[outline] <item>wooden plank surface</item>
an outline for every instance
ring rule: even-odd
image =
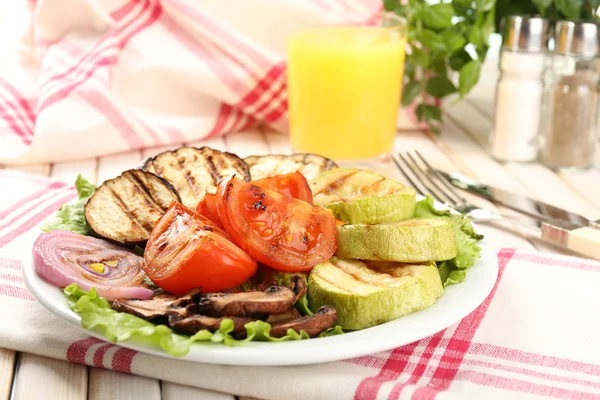
[[[161,395],[160,384],[158,380],[137,376],[96,368],[90,368],[88,400],[93,400],[116,399],[123,400],[133,400],[137,399],[152,400],[161,400]]]
[[[29,400],[33,399],[54,400],[85,400],[87,396],[88,375],[86,366],[48,358],[26,353],[21,353],[15,378],[13,400]]]
[[[597,182],[600,181],[600,171],[594,168],[583,172],[563,172],[559,175],[539,163],[506,163],[501,165],[510,175],[511,180],[522,183],[521,187],[531,196],[570,211],[581,213],[590,216],[595,219],[600,217],[600,210],[593,199],[599,199],[595,195],[600,195],[600,189],[594,187],[591,195],[583,194],[589,192],[588,188],[594,185],[589,185],[590,180]],[[488,135],[492,128],[492,121],[478,112],[473,103],[465,102],[459,102],[448,107],[447,112],[450,121],[450,125],[454,125],[462,130],[480,147],[479,151],[483,156],[492,159],[486,152],[488,148]],[[492,180],[488,180],[487,183],[495,184]],[[445,137],[448,130],[444,130]],[[451,134],[454,129],[449,129]],[[583,181],[580,176],[584,177]]]
[[[234,395],[218,392],[195,388],[193,387],[180,385],[168,382],[162,382],[162,399],[165,400],[195,399],[210,400],[236,400]]]
[[[6,349],[0,349],[0,400],[5,400],[9,399],[11,393],[13,374],[16,358],[16,352]]]
[[[73,184],[80,173],[83,177],[91,182],[97,182],[97,158],[88,160],[69,162],[53,164],[50,175],[54,179]]]

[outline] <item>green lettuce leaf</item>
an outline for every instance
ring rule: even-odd
[[[85,235],[91,235],[91,229],[85,218],[84,211],[84,206],[87,200],[91,197],[95,190],[95,186],[80,175],[79,175],[74,183],[79,195],[78,199],[74,203],[61,206],[53,218],[49,220],[42,226],[42,230],[46,232],[59,229]]]
[[[433,198],[429,196],[416,203],[414,216],[417,218],[438,218],[446,220],[452,225],[456,235],[458,243],[458,255],[453,259],[437,263],[441,278],[445,286],[462,282],[466,276],[466,270],[475,264],[476,259],[480,257],[481,249],[478,243],[484,236],[475,232],[470,220],[463,216],[452,213],[448,210],[437,210],[434,206]]]
[[[339,325],[334,326],[336,327],[331,327],[329,328],[325,331],[320,334],[319,337],[327,337],[332,336],[339,335],[344,333],[341,326]]]
[[[232,319],[227,319],[222,322],[220,328],[214,333],[207,330],[202,330],[191,336],[177,334],[167,326],[154,324],[132,315],[118,312],[112,309],[108,301],[98,295],[93,287],[89,292],[84,290],[74,283],[64,289],[70,308],[80,316],[82,321],[82,327],[103,334],[110,342],[122,342],[132,340],[140,341],[161,349],[174,356],[184,356],[189,352],[191,344],[195,342],[205,342],[222,343],[228,346],[241,346],[251,341],[267,341],[276,342],[309,339],[308,334],[304,331],[297,332],[291,329],[288,330],[286,335],[280,338],[275,338],[270,336],[271,325],[263,321],[250,322],[244,325],[248,336],[244,339],[236,339],[231,335],[234,325]],[[340,326],[336,326],[329,329],[321,334],[321,337],[330,336],[343,333]]]

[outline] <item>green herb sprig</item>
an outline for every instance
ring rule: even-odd
[[[402,99],[403,107],[417,101],[416,114],[419,121],[425,121],[433,132],[439,132],[439,124],[442,120],[442,114],[438,100],[455,93],[464,96],[473,88],[478,81],[482,64],[488,49],[488,37],[495,29],[495,10],[496,0],[456,0],[434,4],[430,1],[422,0],[410,0],[401,2],[397,0],[383,0],[386,9],[406,18],[408,23],[408,45],[410,49],[405,65],[405,83]]]

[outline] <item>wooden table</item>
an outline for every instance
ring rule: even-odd
[[[419,150],[437,167],[449,171],[460,171],[477,179],[506,189],[536,197],[553,204],[598,219],[600,215],[600,171],[596,168],[583,172],[558,174],[538,164],[501,164],[492,159],[486,152],[487,135],[491,127],[492,99],[495,82],[495,62],[487,62],[484,68],[482,81],[467,100],[453,104],[446,109],[446,121],[441,136],[437,137],[416,131],[397,134],[395,145],[396,151]],[[149,400],[156,399],[235,399],[234,395],[206,391],[137,376],[128,375],[4,349],[0,349],[0,400],[47,399],[75,400],[116,398]],[[98,183],[117,175],[127,168],[138,166],[144,158],[166,149],[154,148],[82,161],[5,168],[49,176],[72,183],[78,173]],[[252,154],[277,153],[290,153],[290,147],[286,136],[259,130],[253,130],[190,145],[205,145],[234,152],[243,157]],[[489,243],[497,246],[562,253],[561,250],[526,236],[510,222],[495,226],[486,225],[480,226]],[[493,208],[492,204],[467,195],[468,199],[479,205]],[[384,172],[398,178],[397,172],[392,169]]]

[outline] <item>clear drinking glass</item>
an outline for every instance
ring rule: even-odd
[[[315,153],[338,160],[361,160],[374,159],[391,151],[396,130],[397,115],[400,104],[406,40],[406,20],[392,13],[384,13],[380,27],[335,25],[306,27],[297,30],[288,37],[288,84],[290,127],[290,139],[295,151]]]

